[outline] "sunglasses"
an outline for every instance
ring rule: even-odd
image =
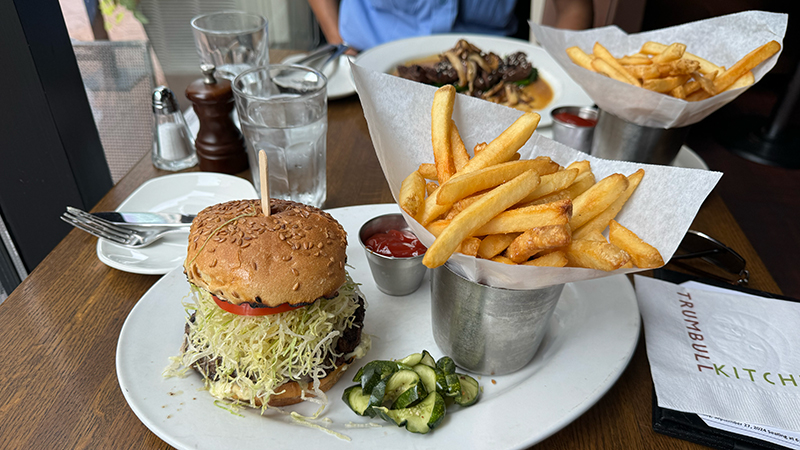
[[[746,268],[746,260],[735,251],[719,241],[703,233],[692,230],[688,230],[670,263],[687,270],[701,274],[705,276],[738,285],[746,285],[749,281],[749,272]],[[698,262],[701,261],[727,273],[728,277],[720,276],[708,270],[714,270]],[[730,274],[734,276],[736,280],[731,280]]]

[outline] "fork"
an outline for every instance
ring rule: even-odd
[[[179,228],[150,228],[146,230],[135,230],[130,228],[119,226],[100,218],[98,218],[79,209],[68,206],[66,212],[59,218],[75,227],[93,235],[99,238],[105,239],[118,245],[129,248],[140,248],[148,246],[165,235],[175,232],[185,231],[185,229]]]

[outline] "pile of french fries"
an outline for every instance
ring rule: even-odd
[[[434,163],[423,163],[402,182],[398,199],[401,207],[436,237],[423,258],[423,263],[430,268],[441,266],[455,252],[503,263],[555,267],[581,267],[610,271],[625,267],[655,268],[664,265],[660,252],[614,220],[643,178],[645,171],[641,169],[628,176],[616,173],[597,182],[588,161],[578,161],[563,167],[547,157],[521,161],[518,151],[531,136],[538,125],[540,116],[532,112],[525,113],[492,141],[476,145],[470,157],[452,118],[456,90],[450,85],[437,89],[433,99],[431,126]],[[609,228],[608,241],[602,233]]]
[[[574,63],[588,70],[603,74],[615,80],[689,101],[701,101],[725,91],[751,85],[756,81],[751,70],[779,51],[781,47],[777,41],[771,41],[752,51],[727,69],[716,65],[696,55],[686,52],[686,44],[674,43],[667,45],[655,42],[646,42],[638,53],[616,58],[603,46],[598,42],[593,45],[593,54],[588,54],[576,46],[569,48],[565,51]]]

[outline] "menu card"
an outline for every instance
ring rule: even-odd
[[[563,30],[532,24],[532,29],[538,41],[547,51],[587,93],[600,108],[627,121],[645,126],[659,128],[675,128],[690,125],[698,122],[745,92],[744,88],[723,92],[703,101],[690,102],[614,80],[603,75],[589,71],[573,63],[565,52],[568,47],[577,46],[587,53],[592,53],[594,42],[599,42],[616,57],[637,53],[644,42],[653,41],[668,45],[675,42],[686,43],[686,51],[703,58],[719,66],[729,67],[755,48],[772,40],[782,43],[787,28],[788,14],[773,13],[758,11],[748,11],[647,32],[627,34],[615,25],[582,31]],[[780,51],[752,70],[757,83],[774,66],[780,55]]]
[[[721,177],[719,172],[599,159],[562,145],[535,132],[532,137],[519,151],[523,159],[547,156],[563,166],[579,160],[589,160],[597,181],[613,173],[629,175],[642,167],[645,171],[644,178],[617,218],[618,222],[658,249],[665,260],[670,260],[703,202]],[[431,105],[437,88],[353,65],[352,71],[376,153],[393,195],[397,200],[402,180],[422,163],[433,162],[431,139]],[[511,289],[532,289],[570,282],[639,271],[645,269],[621,269],[611,272],[581,268],[564,268],[513,266],[455,253],[448,261],[448,267],[470,279],[490,286]],[[523,112],[466,95],[456,95],[453,116],[465,145],[470,150],[478,143],[491,141],[516,120]],[[434,236],[415,220],[406,215],[406,221],[425,246],[433,244]]]
[[[697,414],[710,426],[795,448],[800,448],[800,356],[795,347],[800,340],[800,303],[762,297],[691,283],[679,285],[646,277],[635,276],[636,292],[643,319],[647,350],[659,407]]]

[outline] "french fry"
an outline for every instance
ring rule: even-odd
[[[548,160],[525,160],[508,162],[495,165],[452,178],[441,186],[441,191],[437,197],[437,203],[444,205],[451,204],[474,193],[495,187],[514,178],[524,172],[533,169],[537,174],[534,189],[539,185],[539,168],[544,168],[552,163]]]
[[[461,170],[466,165],[470,158],[470,157],[466,150],[455,122],[451,118],[450,125],[450,146],[456,172]]]
[[[694,74],[694,80],[688,82],[684,85],[685,93],[687,96],[701,89],[700,80],[698,79],[698,75]],[[714,81],[718,73],[713,71],[711,74],[705,75],[699,72],[696,73],[700,75],[699,76],[704,78],[707,81]]]
[[[686,97],[685,90],[683,85],[676,87],[669,92],[670,95],[676,98],[683,99],[687,98]]]
[[[652,64],[652,59],[644,55],[637,56],[633,55],[628,55],[621,58],[617,58],[617,60],[622,66],[629,65],[648,65]]]
[[[649,79],[658,78],[660,74],[659,70],[653,65],[626,65],[622,67],[632,76],[638,79],[646,80]]]
[[[570,218],[572,215],[572,202],[569,200],[561,200],[561,201],[540,205],[529,206],[505,211],[497,215],[484,225],[477,229],[472,235],[481,236],[493,234],[499,234],[523,232],[531,228],[552,225],[560,225],[569,223]]]
[[[572,200],[571,194],[568,189],[564,189],[545,196],[541,197],[529,202],[520,204],[519,203],[518,207],[523,207],[539,205],[551,203],[556,202],[562,200]]]
[[[598,215],[587,222],[582,226],[573,231],[573,239],[586,239],[594,232],[600,233],[607,228],[610,221],[614,219],[639,185],[645,173],[644,169],[640,169],[627,177],[628,183],[628,187],[611,205]]]
[[[497,137],[493,140],[478,154],[474,156],[463,170],[465,172],[469,172],[481,169],[485,167],[507,161],[528,141],[538,125],[541,117],[538,113],[532,112],[528,112],[521,116]]]
[[[489,235],[483,238],[477,253],[480,258],[486,259],[490,259],[503,252],[520,233],[510,233],[506,234],[495,234]]]
[[[623,68],[619,70],[610,65],[607,61],[597,58],[592,61],[592,65],[595,71],[603,74],[615,80],[636,86],[641,87],[641,83]]]
[[[502,255],[498,255],[490,259],[493,261],[505,264],[512,265],[516,265],[513,261],[506,257]]]
[[[585,160],[576,161],[568,165],[564,170],[577,169],[578,171],[577,176],[587,172],[591,171],[591,166],[589,161]]]
[[[453,176],[458,176],[496,164],[506,161],[512,157],[530,137],[538,125],[540,118],[540,114],[529,112],[522,115],[496,138],[489,143],[478,155],[474,156],[464,168]],[[438,218],[448,210],[451,205],[442,205],[438,203],[436,194],[426,197],[425,204],[419,222],[424,226]]]
[[[749,71],[741,77],[737,79],[734,83],[727,87],[725,90],[726,91],[739,88],[748,86],[754,84],[755,80],[753,73]]]
[[[430,181],[432,182],[427,182],[425,185],[425,189],[428,196],[432,195],[432,194],[438,190],[439,186],[436,182]]]
[[[428,180],[437,180],[437,176],[436,169],[435,165],[430,163],[423,163],[419,165],[418,171],[422,176],[424,178]]]
[[[400,207],[406,211],[410,216],[415,217],[419,211],[421,206],[424,202],[425,192],[425,181],[418,171],[413,171],[405,178],[401,184],[398,201]]]
[[[465,238],[474,235],[476,231],[497,215],[523,198],[533,189],[529,185],[538,178],[538,174],[533,170],[529,170],[510,181],[497,187],[468,207],[452,220],[449,226],[445,228],[428,249],[423,258],[423,263],[426,267],[433,268],[442,266]],[[490,152],[488,148],[481,153]]]
[[[487,146],[487,143],[486,142],[482,142],[477,144],[476,144],[473,150],[473,155],[476,155],[481,151]]]
[[[679,59],[684,55],[686,49],[686,45],[681,43],[674,43],[667,46],[663,51],[658,54],[654,55],[652,58],[653,63],[657,64],[660,63],[665,63]]]
[[[521,264],[526,265],[542,267],[565,267],[568,263],[568,259],[563,251],[556,251],[541,256]]]
[[[623,266],[631,259],[630,255],[623,250],[607,242],[574,239],[567,248],[565,254],[567,258],[569,267],[581,267],[606,271],[613,271]]]
[[[642,86],[646,89],[662,93],[666,93],[683,84],[689,79],[690,75],[679,75],[677,76],[644,80]]]
[[[444,220],[437,220],[432,222],[425,227],[430,233],[436,237],[438,237],[445,228],[449,225],[451,221],[442,219]]]
[[[509,246],[504,255],[516,263],[521,263],[527,260],[533,255],[543,250],[568,246],[571,241],[571,231],[568,224],[561,225],[553,225],[541,227],[534,227],[518,236]]]
[[[457,251],[458,252],[466,255],[476,257],[481,243],[481,239],[476,237],[468,237],[461,243]]]
[[[594,58],[586,53],[578,47],[574,46],[565,50],[570,59],[576,64],[586,69],[592,71],[596,71],[592,66],[592,61]]]
[[[712,97],[706,91],[702,90],[698,90],[689,95],[686,96],[686,101],[692,102],[699,101]]]
[[[586,172],[577,177],[570,186],[566,189],[569,195],[569,198],[574,199],[576,198],[592,186],[594,185],[596,180],[594,174],[590,172]]]
[[[746,55],[734,64],[727,70],[717,77],[714,81],[715,86],[718,91],[723,91],[732,84],[739,78],[779,51],[781,47],[779,43],[773,40],[757,48]]]
[[[641,87],[641,83],[634,77],[630,75],[605,47],[602,46],[599,42],[595,42],[593,49],[593,53],[597,58],[597,59],[592,62],[594,68],[598,71],[602,72],[615,79],[615,75],[607,73],[607,68],[601,69],[595,64],[598,58],[599,59],[603,61],[616,72],[621,75],[628,84]]]
[[[696,61],[700,64],[699,72],[705,75],[707,75],[713,72],[719,72],[720,67],[700,57],[685,51],[682,57]],[[651,41],[644,44],[639,52],[650,55],[656,55],[662,53],[667,47],[667,45]]]
[[[560,191],[570,186],[575,180],[578,175],[579,169],[575,168],[569,169],[545,175],[540,177],[540,182],[536,189],[529,194],[526,198],[522,200],[521,204],[525,204],[529,203],[558,191]]]
[[[456,92],[455,88],[451,85],[444,85],[435,92],[433,102],[431,113],[431,135],[434,160],[437,172],[437,178],[440,183],[446,182],[455,172],[453,157],[450,144],[450,127]]]
[[[603,179],[588,189],[582,194],[576,197],[573,201],[573,214],[570,224],[574,230],[578,228],[599,214],[606,209],[627,189],[629,182],[625,176],[617,173],[609,176]]]
[[[480,198],[488,192],[481,192],[469,196],[454,203],[451,208],[448,212],[445,217],[447,219],[452,219],[459,213],[465,209]]]
[[[608,241],[602,233],[598,231],[591,231],[582,236],[582,239],[594,241],[608,242]]]
[[[703,77],[701,73],[694,71],[693,76],[694,80],[697,81],[700,88],[707,92],[710,96],[714,96],[718,93],[717,89],[713,81],[714,78],[708,79],[710,78]]]
[[[636,234],[624,227],[614,220],[611,220],[609,227],[609,242],[623,250],[629,254],[634,264],[640,268],[656,268],[664,265],[663,258],[658,250],[638,237]]]

